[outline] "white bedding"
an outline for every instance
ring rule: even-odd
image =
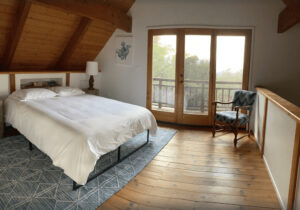
[[[156,120],[150,111],[142,107],[121,102],[101,97],[89,95],[79,95],[81,96],[59,97],[39,100],[21,101],[9,97],[5,102],[5,120],[17,129],[35,145],[52,159],[54,165],[63,169],[65,174],[67,175],[79,184],[83,185],[86,183],[89,173],[93,170],[96,163],[100,156],[115,149],[137,134],[149,129],[151,135],[155,135],[157,128]]]

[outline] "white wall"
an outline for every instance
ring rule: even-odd
[[[1,99],[7,96],[9,92],[9,75],[4,74],[0,74],[0,99]]]
[[[38,78],[63,78],[63,85],[65,85],[65,73],[60,73],[62,74],[16,74],[16,88],[17,90],[20,86],[20,81],[21,79]],[[86,88],[88,87],[88,83],[89,77],[87,74],[83,73],[75,73],[70,75],[70,87]],[[9,95],[10,90],[9,89],[9,75],[7,74],[0,74],[0,98],[4,98]],[[101,86],[100,85],[100,79],[101,75],[100,74],[96,76],[95,77],[95,82],[94,86],[97,87]]]
[[[299,98],[300,87],[299,83],[300,77],[300,63],[299,59],[300,49],[300,23],[288,31],[282,34],[277,34],[277,21],[279,13],[285,6],[281,0],[168,0],[137,0],[130,11],[133,18],[133,29],[134,45],[133,49],[134,53],[133,65],[128,67],[115,64],[114,60],[115,38],[116,35],[124,35],[124,32],[117,30],[97,57],[102,71],[101,75],[100,89],[102,95],[123,101],[145,106],[146,102],[146,83],[147,61],[147,29],[152,27],[169,26],[203,27],[208,26],[233,27],[254,27],[254,42],[252,52],[252,66],[250,78],[250,88],[253,89],[257,85],[262,85],[275,92],[294,103],[300,105],[300,96]]]

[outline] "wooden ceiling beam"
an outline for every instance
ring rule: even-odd
[[[34,0],[34,2],[39,3],[63,10],[74,14],[92,19],[100,20],[108,22],[120,29],[121,29],[127,32],[131,32],[132,28],[132,18],[125,13],[125,12],[118,8],[113,7],[103,3],[91,0]]]
[[[292,0],[281,0],[287,5],[288,5],[292,3],[294,1]]]
[[[297,2],[293,1],[293,2],[288,4],[286,8],[279,14],[278,25],[278,33],[282,33],[286,31],[298,23],[300,23],[300,2]]]
[[[24,28],[25,23],[27,19],[31,6],[31,0],[21,0],[19,4],[19,6],[16,17],[14,24],[13,22],[13,27],[10,34],[10,38],[7,44],[6,50],[5,51],[3,64],[3,68],[8,69],[10,69],[10,66],[12,61],[19,42]]]
[[[300,3],[300,0],[282,0],[287,6],[291,4],[295,3],[297,3],[295,4]]]
[[[82,17],[80,22],[77,28],[73,34],[70,40],[66,46],[57,63],[56,64],[56,68],[59,69],[60,69],[65,66],[67,62],[71,57],[77,47],[82,39],[89,26],[92,21],[91,19],[84,17]]]
[[[33,69],[35,70],[27,69],[23,69],[9,70],[5,70],[5,69],[2,71],[0,71],[0,75],[7,74],[44,74],[61,73],[72,73],[70,74],[77,73],[84,73],[87,71],[84,69],[72,69],[66,70],[48,69]],[[101,70],[98,71],[101,72]]]

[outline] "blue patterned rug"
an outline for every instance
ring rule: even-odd
[[[34,146],[33,152],[29,150],[28,143],[25,137],[21,135],[0,139],[0,209],[95,209],[121,189],[145,167],[171,139],[177,131],[169,129],[159,129],[156,137],[150,137],[150,142],[145,146],[114,167],[82,187],[75,191],[72,190],[72,180],[64,174],[60,168],[53,166],[50,158]],[[146,141],[146,131],[132,139],[121,147],[121,154],[125,155]],[[95,170],[91,175],[96,172],[103,169],[117,160],[117,151],[114,151],[100,158],[96,165]]]

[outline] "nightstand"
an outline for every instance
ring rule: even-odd
[[[98,96],[99,96],[99,90],[97,89],[90,90],[88,89],[83,89],[83,91],[87,94]]]
[[[4,100],[0,100],[0,138],[2,138],[4,133]]]

